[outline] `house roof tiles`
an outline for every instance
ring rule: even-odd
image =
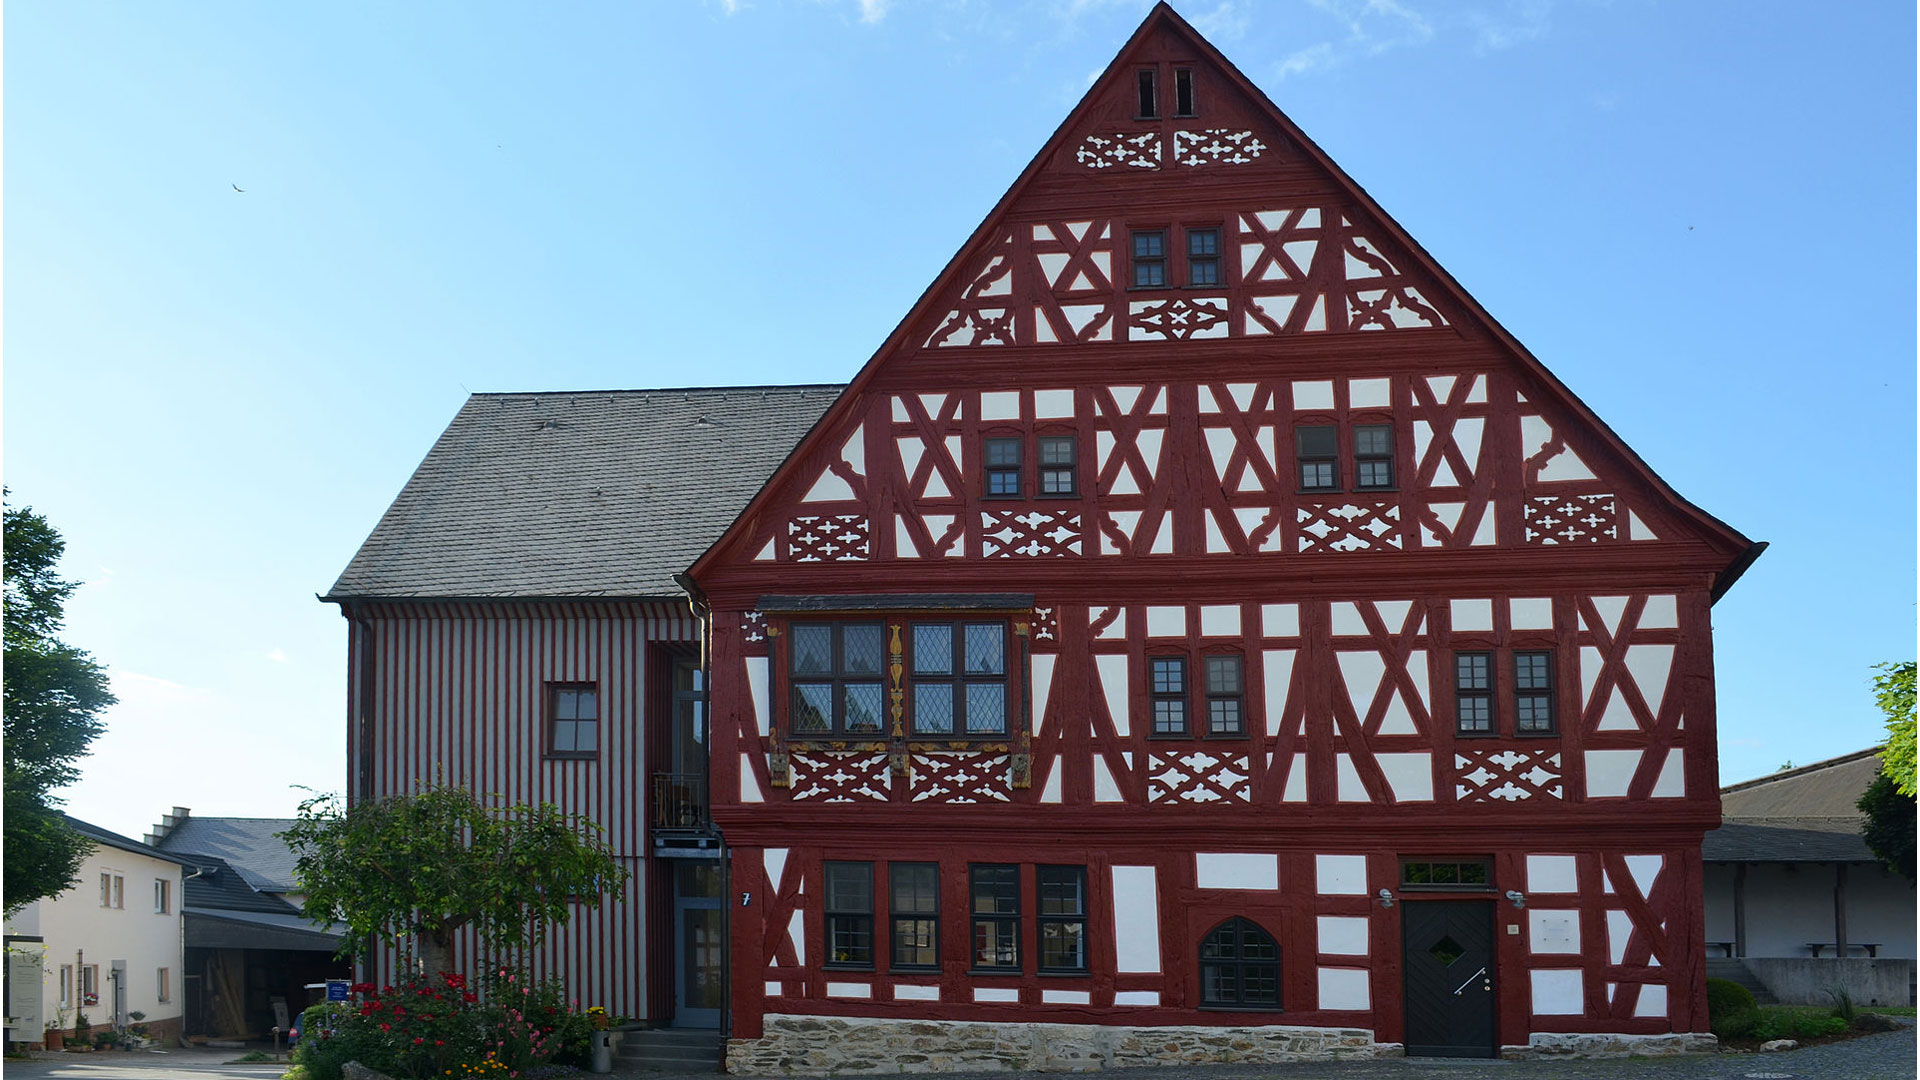
[[[834,385],[473,395],[442,434],[325,599],[680,597],[674,579],[720,536],[841,391]]]
[[[1877,860],[1861,836],[1863,816],[1856,803],[1879,772],[1878,748],[1872,748],[1722,788],[1723,825],[1703,838],[1702,858],[1709,862],[1872,862]]]
[[[297,891],[294,870],[297,860],[287,843],[277,835],[295,825],[295,819],[186,816],[157,842],[160,849],[182,856],[211,856],[240,876],[249,888],[257,892]]]

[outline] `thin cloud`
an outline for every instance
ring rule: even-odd
[[[1539,39],[1549,32],[1552,6],[1549,0],[1510,0],[1502,17],[1480,11],[1470,11],[1465,14],[1466,22],[1474,28],[1476,36],[1475,52],[1482,54],[1514,47]]]
[[[1249,7],[1231,0],[1224,0],[1210,12],[1194,14],[1189,21],[1205,36],[1216,43],[1236,41],[1243,38],[1252,21],[1252,13]]]
[[[283,663],[288,660],[288,656],[282,649],[274,648],[266,654],[266,658],[277,663]]]
[[[886,15],[889,5],[889,0],[858,0],[861,12],[860,17],[861,22],[871,24],[880,22]]]
[[[1375,56],[1396,48],[1421,45],[1433,40],[1436,32],[1433,23],[1417,10],[1397,0],[1310,0],[1311,6],[1336,20],[1344,30],[1344,36],[1337,40],[1322,41],[1290,53],[1275,65],[1276,76],[1282,79],[1337,67],[1357,57]]]

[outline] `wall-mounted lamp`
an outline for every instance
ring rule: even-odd
[[[1517,890],[1507,890],[1504,895],[1513,905],[1517,909],[1525,909],[1526,905],[1526,898],[1524,894]]]
[[[1389,889],[1381,888],[1378,892],[1377,896],[1381,907],[1389,909],[1394,906],[1395,900]]]

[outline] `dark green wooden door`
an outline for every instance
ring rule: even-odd
[[[1414,901],[1403,904],[1403,925],[1406,1008],[1406,1053],[1411,1056],[1495,1057],[1495,1002],[1493,972],[1493,904],[1485,901]]]

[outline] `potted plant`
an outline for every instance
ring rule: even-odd
[[[65,1034],[64,1030],[67,1019],[67,1009],[63,1006],[58,1006],[56,1010],[55,1022],[46,1028],[43,1036],[46,1049],[52,1051],[59,1051],[64,1049]]]
[[[143,1011],[133,1010],[127,1014],[128,1018],[132,1023],[128,1026],[127,1035],[128,1048],[145,1048],[153,1045],[148,1028],[143,1022],[146,1015]]]
[[[91,1024],[84,1011],[79,1011],[76,1016],[73,1032],[73,1041],[76,1049],[84,1052],[92,1049]]]

